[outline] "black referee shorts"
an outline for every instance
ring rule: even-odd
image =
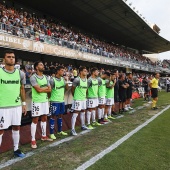
[[[126,99],[131,99],[132,97],[132,90],[127,90],[126,93]]]
[[[124,93],[119,93],[119,102],[125,102],[127,98],[126,93],[127,92],[122,92]]]
[[[151,90],[152,98],[157,98],[158,96],[158,89],[156,88],[152,88]]]

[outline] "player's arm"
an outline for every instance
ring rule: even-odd
[[[40,87],[37,82],[35,77],[33,75],[30,79],[30,82],[33,88],[39,93],[47,93],[51,92],[51,87],[49,83],[49,81],[47,87]]]
[[[149,84],[149,87],[152,88],[153,80],[154,79],[152,79]]]
[[[51,91],[51,87],[50,86],[44,87],[40,87],[38,84],[32,87],[39,93],[50,93]]]
[[[26,100],[25,89],[24,84],[26,84],[25,75],[26,74],[20,71],[21,83],[20,91],[20,95],[22,103],[22,112],[24,113],[24,117],[27,113],[26,104]]]
[[[74,97],[75,88],[79,85],[79,82],[80,84],[79,79],[75,78],[72,85],[71,92]]]
[[[88,96],[88,88],[92,86],[92,80],[89,78],[87,82],[87,87],[86,96]]]
[[[117,80],[116,81],[116,77],[113,82],[112,88],[114,88],[115,85]]]
[[[65,91],[69,89],[69,80],[68,76],[66,77],[65,78]]]
[[[106,83],[106,87],[109,88],[110,88],[110,86],[111,76],[108,80],[107,78],[105,82]]]
[[[74,96],[75,88],[77,87],[73,86],[72,85],[71,91],[73,96]]]

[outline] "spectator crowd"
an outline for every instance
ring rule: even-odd
[[[157,64],[156,62],[152,62],[149,58],[145,57],[140,54],[137,54],[135,50],[128,49],[124,47],[116,45],[112,43],[107,42],[104,40],[97,38],[92,35],[81,32],[74,28],[69,25],[65,26],[59,21],[51,17],[45,17],[47,16],[41,17],[36,15],[28,11],[24,11],[23,9],[16,9],[13,7],[9,7],[6,5],[0,4],[0,21],[1,19],[0,28],[2,32],[18,36],[32,39],[37,41],[46,42],[58,45],[67,46],[67,47],[85,52],[94,53],[92,54],[100,55],[111,58],[118,58],[122,60],[127,61],[138,63],[147,66],[160,66],[162,67],[161,63]]]

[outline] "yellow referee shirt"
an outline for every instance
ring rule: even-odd
[[[158,83],[159,79],[153,78],[151,81],[151,87],[154,88],[158,88]]]

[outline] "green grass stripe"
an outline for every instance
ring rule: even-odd
[[[100,169],[111,170],[109,169],[116,170],[169,170],[170,168],[170,114],[170,110],[167,110],[166,112],[161,115],[147,126],[130,138],[116,149],[110,153],[108,154],[89,168],[87,169],[92,170]]]

